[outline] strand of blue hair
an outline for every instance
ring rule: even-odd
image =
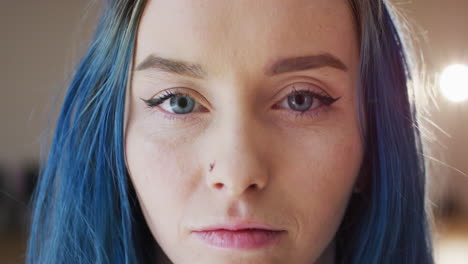
[[[416,118],[417,108],[409,93],[409,81],[413,78],[410,58],[407,53],[397,24],[397,20],[389,4],[382,1],[353,1],[361,36],[361,59],[359,91],[361,111],[361,123],[365,145],[365,156],[360,175],[367,180],[368,185],[364,193],[353,196],[339,232],[340,247],[339,254],[341,263],[433,263],[432,247],[426,202],[425,181],[425,171],[422,145]]]
[[[138,19],[143,1],[108,1],[86,55],[82,58],[64,99],[46,164],[41,171],[34,198],[33,216],[27,252],[26,263],[138,263],[139,252],[135,244],[135,232],[132,228],[134,219],[131,213],[131,205],[123,156],[123,122],[125,90],[129,69],[133,54],[133,47]]]

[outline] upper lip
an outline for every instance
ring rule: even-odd
[[[251,221],[243,221],[239,222],[229,222],[210,225],[192,229],[193,232],[203,232],[219,230],[225,230],[236,231],[249,229],[253,229],[269,231],[285,231],[282,229],[276,228],[266,224],[262,224]]]

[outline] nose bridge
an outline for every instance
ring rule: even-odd
[[[238,107],[236,111],[232,111],[224,116],[213,133],[217,134],[213,139],[212,143],[214,151],[212,152],[215,165],[211,172],[207,172],[207,182],[210,188],[224,192],[229,195],[234,197],[242,195],[245,191],[253,189],[259,190],[264,188],[268,182],[269,176],[267,164],[265,163],[264,150],[262,146],[264,142],[261,138],[260,125],[255,120],[255,115],[249,114],[247,108]]]

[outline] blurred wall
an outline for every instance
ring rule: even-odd
[[[39,145],[40,137],[47,126],[47,120],[54,100],[52,96],[58,93],[65,86],[65,82],[77,58],[82,51],[90,35],[96,11],[95,7],[88,8],[90,0],[22,0],[6,1],[2,0],[0,4],[0,57],[2,61],[0,65],[0,136],[0,163],[8,163],[26,160],[37,160],[39,155]],[[89,13],[88,18],[84,17],[84,13]]]
[[[426,129],[425,142],[427,147],[430,151],[428,160],[432,199],[437,206],[436,210],[447,205],[443,202],[449,203],[468,216],[468,101],[454,103],[447,100],[440,94],[438,82],[439,73],[447,66],[451,64],[462,63],[468,66],[468,0],[425,0],[399,1],[393,0],[399,9],[403,10],[415,33],[412,37],[417,39],[416,46],[423,51],[424,63],[427,70],[425,77],[427,81],[425,88],[426,95],[435,96],[427,103],[428,111],[424,116],[427,121],[422,120],[422,124]]]

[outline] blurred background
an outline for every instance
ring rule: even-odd
[[[28,202],[36,179],[41,150],[41,143],[53,126],[55,117],[51,113],[56,105],[60,106],[61,99],[73,72],[73,67],[83,53],[91,37],[96,18],[98,6],[89,0],[26,0],[4,1],[0,1],[0,58],[2,62],[0,66],[0,183],[0,263],[24,263],[24,254],[29,218]],[[410,26],[415,47],[424,63],[419,66],[425,69],[423,77],[425,84],[416,94],[424,104],[420,122],[427,155],[429,175],[429,194],[435,217],[434,226],[435,251],[438,264],[468,264],[468,0],[426,0],[394,1],[397,9],[403,14]]]

